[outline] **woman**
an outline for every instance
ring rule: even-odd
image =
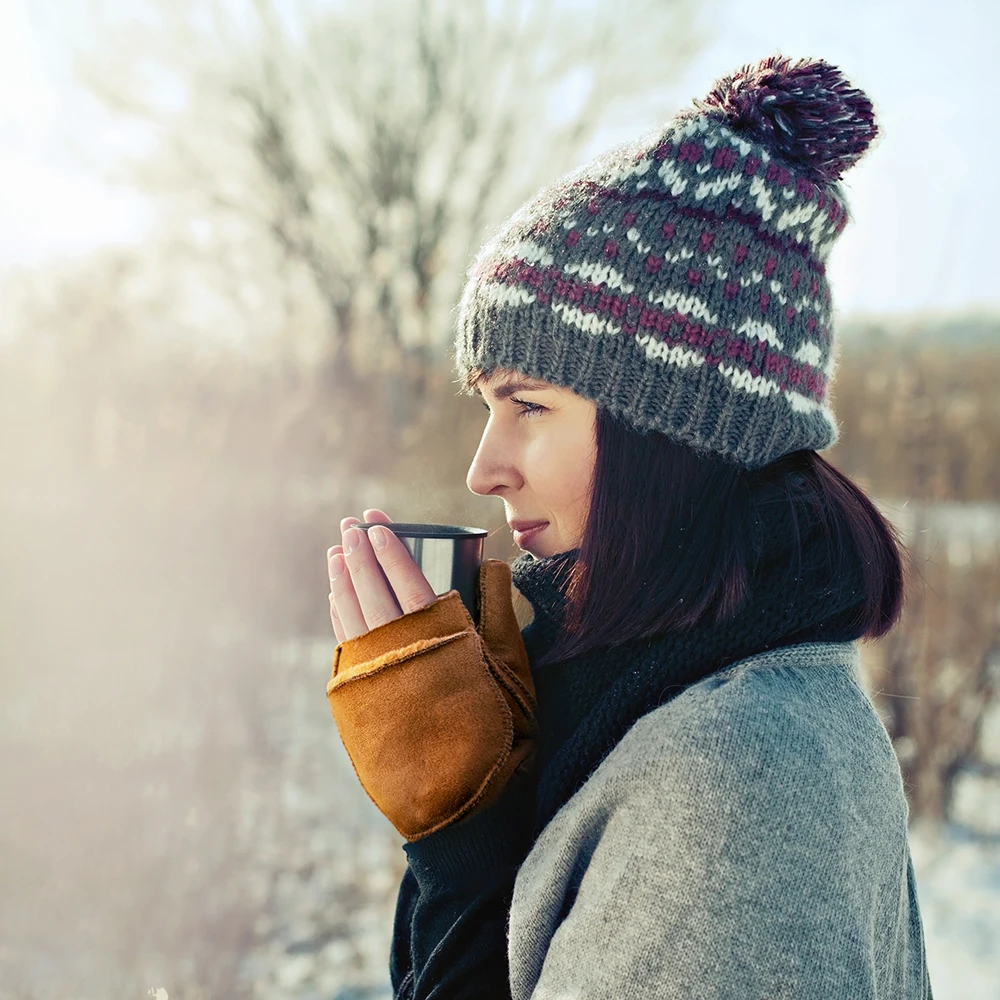
[[[511,563],[483,562],[478,628],[453,592],[438,599],[391,532],[342,525],[345,545],[330,549],[331,616],[338,643],[327,696],[362,783],[408,841],[389,964],[397,998],[821,998],[931,998],[907,832],[907,806],[893,746],[860,683],[857,641],[884,635],[897,620],[904,595],[898,538],[863,492],[816,453],[838,440],[828,392],[836,364],[825,259],[849,217],[839,179],[878,133],[870,101],[829,64],[773,57],[719,80],[711,94],[655,133],[607,153],[535,196],[483,247],[470,271],[458,316],[457,365],[467,390],[479,393],[491,414],[466,482],[473,492],[501,497],[522,553]],[[533,606],[534,619],[519,638],[510,603],[510,579]],[[383,511],[366,510],[366,520],[389,521]]]

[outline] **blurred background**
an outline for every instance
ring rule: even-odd
[[[1,0],[0,14],[0,997],[21,1000],[180,998],[386,998],[392,910],[405,859],[400,838],[365,796],[348,763],[324,697],[333,649],[325,559],[342,517],[380,506],[394,519],[488,526],[487,557],[516,555],[500,504],[469,493],[464,479],[486,420],[479,402],[458,395],[449,359],[454,306],[470,256],[496,224],[538,188],[607,146],[654,127],[735,67],[775,52],[826,57],[875,99],[884,136],[845,180],[854,218],[832,255],[831,275],[842,346],[833,394],[842,440],[826,457],[861,484],[902,531],[917,566],[902,623],[882,641],[862,646],[867,680],[903,769],[936,1000],[1000,998],[1000,316],[996,242],[1000,212],[989,178],[998,158],[994,60],[999,6],[984,0],[917,2],[771,0],[765,14],[749,0],[351,0]]]

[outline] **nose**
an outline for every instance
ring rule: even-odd
[[[490,421],[484,431],[478,448],[467,473],[466,482],[468,489],[475,494],[485,496],[494,495],[506,488],[517,485],[511,481],[517,476],[511,464],[502,462],[501,457],[504,453],[503,443],[500,435],[494,430],[490,430],[495,421]]]

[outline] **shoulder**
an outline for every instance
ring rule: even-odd
[[[876,996],[887,941],[901,941],[899,902],[907,871],[905,806],[899,774],[888,737],[857,678],[857,651],[848,644],[813,644],[772,651],[744,660],[688,688],[671,701],[640,718],[542,834],[520,870],[511,912],[512,974],[538,983],[538,994],[612,996],[623,982],[662,984],[664,997]],[[520,941],[537,938],[540,927],[548,944],[543,954],[522,947]],[[624,919],[635,933],[607,936]]]
[[[657,803],[688,801],[695,816],[712,801],[726,801],[757,822],[798,813],[855,814],[860,810],[905,827],[907,810],[898,763],[887,733],[859,680],[859,653],[856,643],[808,643],[765,652],[741,661],[689,687],[678,696],[639,719],[601,765],[617,794],[655,809]]]

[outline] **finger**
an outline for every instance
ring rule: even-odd
[[[392,523],[392,519],[382,510],[375,508],[371,508],[363,511],[366,523]]]
[[[348,599],[343,607],[336,589],[338,613],[349,637],[354,637],[401,616],[402,612],[382,570],[364,530],[349,526],[343,539],[346,563],[351,583],[351,590],[357,605],[357,612],[353,602]],[[341,576],[335,583],[341,584],[345,576]]]
[[[330,547],[327,551],[328,575],[330,583],[330,593],[333,594],[334,568],[333,556],[340,554],[343,559],[343,546],[339,544]]]
[[[335,545],[327,550],[328,568],[328,574],[330,578],[330,590],[328,596],[330,609],[331,623],[338,643],[343,642],[346,637],[336,609],[335,596],[333,590],[332,557],[338,554],[343,555],[343,545]]]
[[[328,567],[329,571],[332,614],[336,614],[345,638],[355,637],[368,630],[347,566],[344,546],[340,544],[331,547],[328,551]],[[350,516],[341,519],[340,523],[342,534],[353,524],[360,523],[356,517]]]
[[[331,557],[330,568],[330,591],[333,596],[334,609],[345,634],[345,638],[353,638],[369,630],[357,596],[344,554],[336,553]]]
[[[389,529],[374,527],[369,530],[368,540],[403,614],[422,608],[436,600],[437,596],[426,577],[414,561],[407,546]],[[379,541],[380,535],[384,540],[381,548],[374,544]]]
[[[329,595],[330,615],[334,633],[338,644],[344,642],[346,638],[346,634],[337,614],[334,596],[331,590]]]

